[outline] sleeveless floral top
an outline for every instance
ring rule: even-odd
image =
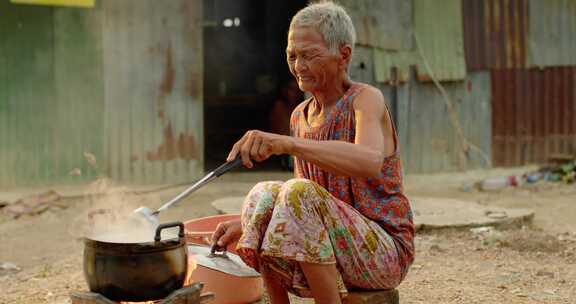
[[[392,122],[396,152],[384,160],[379,176],[375,178],[358,178],[343,176],[328,172],[313,164],[298,158],[295,159],[295,177],[309,179],[321,185],[331,193],[336,198],[351,205],[365,216],[379,224],[395,241],[403,268],[407,268],[412,262],[414,258],[414,233],[413,216],[408,199],[402,192],[402,170],[398,150],[398,143],[395,126]],[[337,103],[324,124],[317,127],[311,127],[306,120],[306,111],[313,97],[303,102],[293,111],[290,124],[292,136],[316,140],[339,140],[354,143],[355,137],[355,118],[353,104],[354,99],[360,91],[369,85],[358,83],[354,83]]]

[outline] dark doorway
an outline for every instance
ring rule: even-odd
[[[205,0],[204,5],[204,89],[205,167],[208,171],[223,162],[232,146],[245,132],[252,129],[269,130],[268,116],[279,89],[291,76],[286,64],[284,52],[290,19],[296,12],[307,4],[307,0],[276,1],[248,0]],[[280,162],[275,158],[260,164],[257,168],[263,170],[280,170]]]

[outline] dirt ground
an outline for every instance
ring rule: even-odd
[[[452,174],[408,176],[406,183],[408,196],[443,197],[474,201],[484,205],[512,208],[532,208],[536,213],[533,226],[510,229],[495,229],[488,233],[473,232],[468,229],[418,232],[416,240],[417,256],[409,275],[399,288],[402,303],[576,303],[576,185],[541,183],[496,192],[460,191],[462,184],[501,172],[492,170],[462,174]],[[114,204],[114,197],[93,199],[78,198],[65,200],[67,208],[50,210],[40,215],[13,219],[0,212],[0,262],[11,262],[19,267],[20,271],[0,270],[0,303],[69,303],[68,296],[70,291],[87,289],[82,272],[82,220],[89,209],[100,206],[103,199],[109,204]],[[240,173],[226,176],[194,194],[180,205],[162,214],[161,220],[183,220],[215,214],[210,202],[218,198],[245,194],[256,180],[285,179],[290,175],[265,173],[247,174]],[[134,196],[125,207],[129,209],[141,205],[156,207],[179,191],[181,187]]]

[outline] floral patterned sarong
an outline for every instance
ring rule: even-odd
[[[248,265],[259,271],[261,267],[267,267],[288,291],[302,297],[311,297],[311,292],[298,262],[321,263],[335,263],[340,274],[337,279],[342,293],[351,288],[368,289],[394,289],[402,280],[404,275],[395,243],[390,235],[375,222],[365,217],[350,205],[339,200],[318,184],[306,179],[293,179],[286,182],[263,182],[256,185],[247,196],[243,206],[242,215],[243,234],[238,244],[238,253]]]

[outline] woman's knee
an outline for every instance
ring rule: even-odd
[[[321,204],[331,196],[328,191],[318,184],[308,179],[291,179],[283,184],[278,195],[278,201],[292,209],[301,209],[305,204],[305,207],[314,207],[319,204]]]
[[[283,182],[271,181],[257,183],[253,188],[252,188],[246,197],[243,204],[242,209],[242,213],[249,216],[255,212],[264,212],[268,209],[272,210],[276,201],[279,192]]]

